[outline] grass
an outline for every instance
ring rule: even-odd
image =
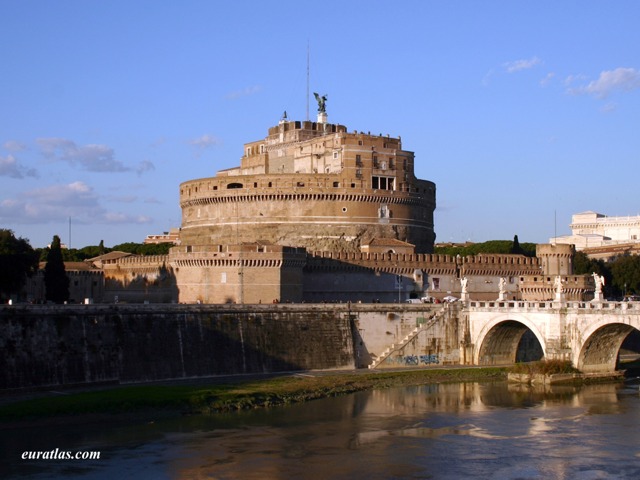
[[[301,376],[290,375],[259,380],[243,381],[231,383],[203,385],[201,380],[197,385],[155,385],[121,386],[94,391],[29,399],[0,406],[0,422],[89,414],[110,414],[131,413],[151,410],[179,413],[211,413],[273,406],[307,401],[320,398],[342,395],[375,388],[418,385],[431,383],[500,380],[506,378],[506,368],[453,368],[448,369],[418,370],[351,374],[347,373]]]
[[[577,369],[573,367],[572,362],[561,360],[543,360],[541,361],[526,363],[519,363],[514,366],[509,368],[509,373],[524,374],[538,374],[547,375],[573,373],[581,373]]]

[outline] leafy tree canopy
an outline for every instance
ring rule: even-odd
[[[455,256],[459,255],[463,257],[471,255],[486,254],[508,254],[517,253],[531,257],[535,257],[536,253],[536,243],[519,243],[516,235],[514,241],[504,240],[495,240],[479,243],[468,244],[461,246],[435,247],[434,253]]]
[[[21,290],[25,283],[27,278],[37,271],[38,265],[38,257],[37,253],[31,246],[28,241],[22,238],[16,238],[12,230],[4,229],[0,229],[0,297],[8,297],[12,294],[17,293]]]
[[[612,286],[619,292],[626,294],[640,294],[640,256],[634,255],[622,256],[615,260],[611,265]]]
[[[111,250],[114,251],[120,251],[140,255],[165,255],[169,253],[169,249],[174,246],[173,243],[144,244],[129,242],[113,246]]]

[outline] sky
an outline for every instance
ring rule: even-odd
[[[635,0],[580,1],[346,0],[303,1],[87,0],[0,0],[0,228],[8,228],[35,248],[49,245],[54,235],[73,248],[135,242],[180,226],[179,183],[214,176],[217,171],[239,165],[244,143],[264,138],[286,110],[289,120],[315,119],[314,91],[327,96],[328,121],[355,130],[402,137],[403,149],[415,152],[417,177],[436,182],[436,242],[511,240],[517,234],[520,242],[547,243],[552,236],[570,234],[571,215],[589,210],[611,216],[640,215],[637,190],[640,167],[640,3]]]

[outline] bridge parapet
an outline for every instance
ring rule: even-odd
[[[478,312],[499,311],[528,312],[536,311],[538,312],[564,310],[579,313],[587,313],[591,311],[605,311],[608,313],[631,313],[640,314],[640,302],[584,302],[572,301],[566,302],[544,301],[471,301],[464,306],[463,310],[469,312]]]

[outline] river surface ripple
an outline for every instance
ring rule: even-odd
[[[499,382],[443,384],[376,390],[296,405],[217,415],[92,424],[0,430],[0,478],[179,479],[351,479],[355,478],[374,479],[635,479],[640,478],[640,390],[630,383],[555,388],[545,391]],[[82,461],[60,460],[20,461],[23,450],[54,450],[101,451],[101,460]]]

